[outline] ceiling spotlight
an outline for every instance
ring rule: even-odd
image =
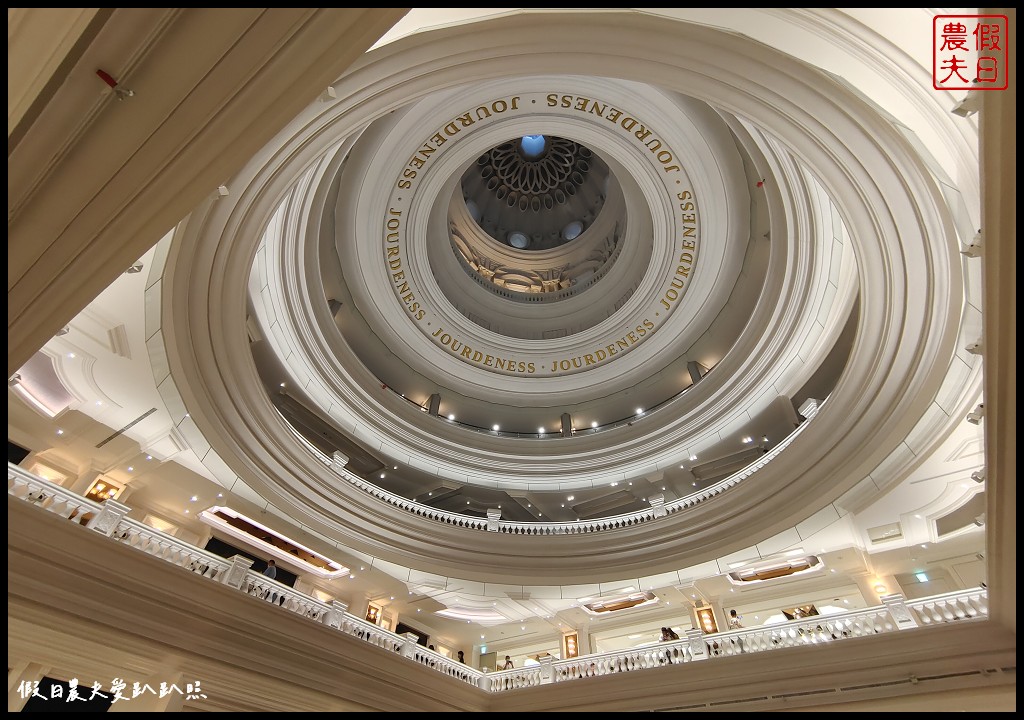
[[[71,352],[67,354],[67,356],[68,358],[73,359],[76,357],[76,354],[72,352]]]
[[[543,427],[539,427],[541,428],[538,428],[538,433],[542,435],[545,433],[545,429]]]
[[[397,470],[399,466],[395,465],[393,466],[393,470]]]
[[[575,499],[573,494],[569,496],[567,496],[567,501],[572,501]]]
[[[529,502],[527,505],[528,508],[532,507],[532,506]]]
[[[449,421],[454,421],[455,417],[455,415],[454,414],[450,414],[447,416]]]
[[[199,498],[195,495],[194,495],[190,497],[190,500],[193,502],[197,502]]]
[[[385,473],[380,473],[380,477],[381,479],[385,478]]]
[[[218,493],[217,496],[217,498],[223,498],[223,493]]]
[[[64,434],[64,430],[62,429],[58,429],[56,432],[57,435],[62,435]]]
[[[636,415],[639,416],[644,414],[644,409],[642,408],[637,408],[636,411]]]
[[[695,455],[690,455],[690,461],[695,461],[697,460],[697,456]]]
[[[187,509],[185,509],[184,512],[185,514],[189,514],[191,512]]]
[[[493,432],[494,431],[498,431],[500,430],[500,426],[498,424],[494,424],[492,427]]]
[[[353,579],[355,578],[354,574],[350,574],[349,577],[349,579]]]
[[[597,428],[598,427],[598,423],[597,421],[593,421],[591,424],[592,429],[593,428]]]
[[[282,388],[286,386],[286,383],[282,382],[281,384],[280,382],[280,387],[282,387]]]
[[[127,469],[129,472],[133,472],[134,471],[134,467],[132,466],[128,466]]]
[[[151,455],[147,455],[146,458],[147,461],[151,461],[153,458],[153,456]]]

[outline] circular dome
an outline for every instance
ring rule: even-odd
[[[480,210],[478,224],[489,237],[517,248],[538,251],[548,250],[570,241],[560,230],[569,223],[591,223],[601,212],[606,200],[610,172],[606,164],[583,144],[559,136],[525,135],[520,138],[502,142],[481,155],[462,177],[461,185],[465,202]],[[512,245],[507,239],[516,230],[530,239],[525,245]]]
[[[850,489],[898,445],[899,429],[918,418],[940,384],[934,368],[950,341],[945,319],[958,311],[956,286],[941,271],[924,278],[903,273],[906,258],[946,269],[945,215],[923,163],[902,162],[906,139],[877,120],[875,110],[792,58],[705,25],[672,27],[638,16],[624,21],[658,55],[656,61],[593,52],[595,37],[614,47],[624,19],[575,14],[556,28],[536,21],[530,32],[555,40],[583,22],[587,38],[558,53],[564,74],[550,75],[550,56],[522,54],[501,42],[508,19],[432,36],[438,50],[457,44],[478,61],[481,79],[455,83],[443,71],[397,78],[368,104],[355,95],[312,111],[293,147],[233,186],[242,188],[197,221],[178,252],[182,278],[204,283],[223,314],[170,339],[191,343],[203,387],[228,388],[205,414],[238,417],[238,431],[217,440],[215,457],[228,467],[244,464],[235,449],[251,447],[261,466],[246,468],[257,493],[303,512],[347,542],[434,569],[502,561],[512,575],[530,573],[548,545],[508,536],[468,553],[461,533],[501,499],[503,512],[514,512],[515,498],[572,491],[577,503],[554,518],[566,528],[617,506],[644,520],[621,532],[610,554],[581,539],[564,537],[543,571],[564,579],[615,575],[701,561],[710,542],[738,549],[755,532],[765,535]],[[465,271],[481,236],[504,252],[539,255],[586,243],[606,217],[626,218],[616,247],[625,248],[595,288],[552,303],[520,299],[561,293],[486,288]],[[786,453],[786,468],[767,463],[755,482],[728,489],[729,503],[710,494],[645,527],[656,491],[637,496],[625,486],[672,487],[682,501],[694,494],[684,483],[698,459],[744,453],[741,438],[769,437],[793,422],[795,400],[825,391],[834,397]],[[395,524],[395,497],[412,500],[428,481],[465,494],[476,519],[464,527],[429,513]],[[510,233],[537,235],[525,220],[591,186],[604,205],[545,225],[559,246],[526,250],[508,244]],[[268,404],[247,369],[254,364],[288,376],[289,399]],[[238,279],[221,275],[223,252],[256,257],[246,308]],[[364,481],[372,461],[398,464],[395,486],[370,488]],[[289,443],[283,410],[326,432]],[[222,340],[232,328],[251,328],[252,356]],[[572,157],[572,169],[531,174],[526,165]],[[545,136],[544,154],[529,158],[520,143],[528,133]],[[883,308],[880,301],[909,294],[931,300],[925,311],[902,302]],[[329,458],[332,442],[338,467],[310,457],[308,443]],[[598,158],[606,164],[611,184],[592,180]],[[374,56],[353,75],[383,73]],[[588,150],[559,155],[555,138]],[[899,238],[900,253],[877,242],[878,237]],[[818,97],[826,83],[843,103]],[[176,364],[188,365],[189,354],[172,347]],[[171,304],[175,319],[191,318],[186,308]],[[579,236],[561,232],[572,222],[583,223]],[[767,72],[763,87],[747,81]],[[199,242],[218,231],[220,243]],[[258,208],[252,197],[275,200]]]

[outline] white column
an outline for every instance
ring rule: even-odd
[[[541,676],[541,684],[548,684],[553,682],[553,656],[547,655],[540,658]]]
[[[414,633],[410,632],[405,634],[405,641],[401,650],[401,654],[403,657],[412,658],[413,655],[418,644],[419,637]]]
[[[325,624],[331,627],[337,628],[341,628],[345,614],[348,608],[348,604],[344,602],[336,600],[332,600],[330,604],[330,609],[325,618]]]
[[[124,504],[114,500],[110,499],[103,502],[100,512],[91,518],[87,524],[87,527],[107,536],[111,536],[122,518],[130,512],[131,508]]]
[[[897,594],[890,594],[882,597],[881,601],[888,611],[896,624],[898,629],[901,630],[919,627],[917,623],[909,609],[906,605],[904,596]]]
[[[685,632],[688,643],[692,661],[702,661],[708,659],[707,650],[702,630],[697,629],[690,629]]]
[[[499,524],[501,517],[501,508],[491,508],[487,510],[487,532],[499,532]]]
[[[665,499],[664,494],[659,493],[657,494],[648,496],[648,500],[652,509],[653,509],[655,518],[666,517],[667,512],[664,506]]]
[[[236,555],[230,558],[232,565],[224,575],[223,583],[237,589],[241,589],[247,573],[253,563],[252,559],[240,555]]]

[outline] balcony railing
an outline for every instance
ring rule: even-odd
[[[923,626],[974,621],[988,617],[987,590],[978,588],[909,601],[897,595],[883,597],[883,605],[830,616],[815,616],[798,621],[708,635],[698,630],[688,630],[684,639],[648,647],[595,654],[557,661],[547,657],[537,665],[486,674],[419,645],[415,634],[404,637],[347,613],[347,604],[338,601],[324,602],[250,570],[252,561],[239,555],[227,560],[125,516],[130,508],[111,499],[98,504],[9,463],[8,494],[212,581],[223,583],[255,598],[405,658],[450,677],[490,692],[497,692],[705,660],[734,655],[765,652],[912,629]]]
[[[384,489],[356,475],[344,467],[344,461],[336,461],[318,449],[292,427],[293,434],[309,452],[353,486],[393,506],[422,517],[460,527],[520,535],[555,535],[593,533],[633,526],[689,508],[713,498],[752,476],[783,452],[813,421],[808,419],[764,455],[740,470],[704,488],[663,504],[625,514],[595,519],[557,522],[519,522],[504,520],[491,521],[487,519],[442,510],[420,503]]]

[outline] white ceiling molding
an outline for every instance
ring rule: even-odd
[[[218,455],[256,490],[295,517],[306,519],[359,550],[427,570],[480,578],[499,566],[510,580],[612,578],[692,564],[749,545],[751,537],[766,537],[793,526],[847,490],[889,455],[924,414],[943,381],[956,338],[963,297],[957,246],[948,211],[923,161],[912,153],[900,133],[840,84],[770,48],[718,30],[630,15],[545,14],[541,19],[526,15],[414,37],[367,56],[363,66],[334,85],[338,98],[329,118],[321,105],[293,125],[315,129],[319,125],[354,130],[389,109],[453,82],[468,61],[477,77],[499,77],[513,64],[519,73],[541,72],[555,61],[568,72],[617,75],[689,94],[755,123],[788,150],[820,182],[840,213],[856,251],[862,300],[858,334],[851,361],[826,407],[785,457],[763,469],[762,482],[738,486],[725,499],[646,527],[618,531],[613,545],[583,536],[565,536],[556,544],[478,533],[470,550],[461,532],[405,516],[398,524],[380,503],[341,488],[325,467],[289,441],[255,376],[244,333],[246,273],[267,220],[294,180],[283,168],[305,169],[319,154],[304,138],[292,138],[267,151],[229,184],[239,190],[230,203],[208,202],[179,230],[165,279],[164,332],[172,373],[191,379],[179,392]],[[631,437],[623,465],[650,454],[650,445]],[[500,473],[504,445],[479,448],[490,457],[489,472]],[[550,39],[558,54],[525,54],[522,38],[530,37],[530,50]],[[402,52],[423,50],[431,60],[411,68]],[[781,294],[783,309],[801,301],[792,282]],[[326,303],[313,311],[320,323],[328,322]],[[381,416],[375,421],[396,432],[404,428]],[[767,373],[756,361],[743,375]],[[219,242],[210,242],[206,230],[219,227]],[[593,48],[619,47],[614,58]]]

